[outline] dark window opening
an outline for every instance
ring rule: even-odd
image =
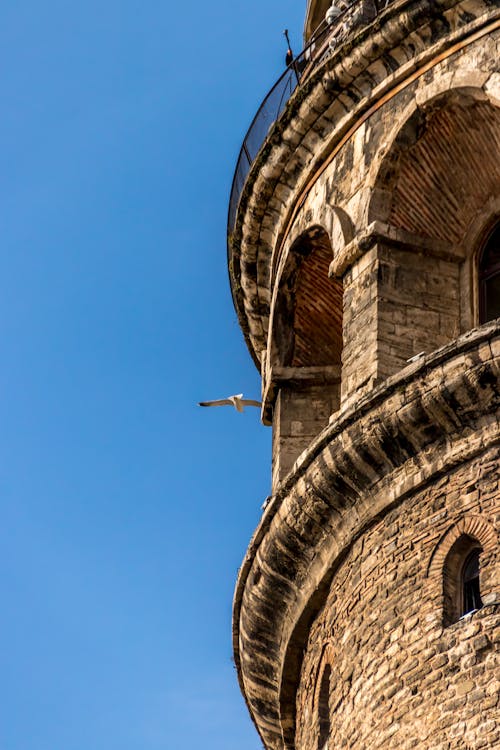
[[[463,534],[455,542],[449,551],[444,564],[443,573],[443,625],[447,626],[457,622],[461,617],[482,607],[482,602],[480,590],[480,557],[482,550],[477,539],[467,534]]]
[[[330,698],[331,666],[327,664],[324,669],[321,680],[318,704],[319,736],[318,743],[318,750],[323,750],[328,740],[330,732]]]
[[[462,574],[463,590],[463,615],[482,607],[482,602],[480,593],[479,574],[479,549],[475,549],[469,556],[465,562]]]
[[[490,234],[480,255],[479,262],[479,305],[480,323],[484,323],[500,317],[500,223],[498,223]]]

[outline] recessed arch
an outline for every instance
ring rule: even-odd
[[[329,278],[329,268],[333,257],[332,244],[328,233],[320,225],[315,225],[304,232],[296,239],[289,250],[278,283],[271,324],[270,351],[272,365],[296,367],[323,367],[340,365],[342,348],[342,281]]]
[[[489,72],[468,70],[454,77],[447,76],[419,89],[414,101],[401,116],[384,145],[380,161],[372,166],[370,181],[372,189],[368,207],[368,222],[384,222],[396,236],[399,230],[407,238],[406,251],[420,253],[420,246],[425,247],[424,255],[443,259],[452,264],[449,268],[456,278],[456,288],[448,287],[451,302],[446,314],[452,336],[465,331],[493,317],[481,310],[480,256],[488,233],[499,219],[500,199],[500,106],[493,94]],[[428,348],[441,345],[444,341],[440,337],[428,342]]]
[[[415,235],[446,241],[455,246],[462,246],[471,226],[494,195],[500,194],[500,109],[495,101],[490,99],[481,86],[464,85],[433,93],[421,91],[417,102],[408,109],[388,140],[385,152],[373,175],[373,190],[368,210],[369,221],[381,220]],[[484,82],[486,75],[478,72],[479,82]]]
[[[436,579],[440,577],[444,562],[452,546],[461,536],[466,535],[477,539],[480,545],[486,553],[490,554],[495,552],[498,538],[498,534],[493,524],[487,519],[478,515],[468,515],[450,527],[440,539],[433,551],[427,567],[427,577]]]
[[[427,576],[432,587],[442,592],[442,616],[443,626],[448,626],[459,620],[461,616],[474,609],[479,608],[477,604],[481,602],[480,582],[484,583],[483,576],[479,574],[483,561],[488,561],[495,554],[498,536],[496,528],[488,519],[478,515],[469,515],[461,519],[447,530],[436,545],[428,564]],[[468,564],[473,562],[477,567],[477,581],[469,587],[469,595],[465,591]],[[477,587],[475,604],[472,608],[467,601],[473,588]]]

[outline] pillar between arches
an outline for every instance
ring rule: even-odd
[[[457,337],[461,331],[460,312],[460,267],[463,260],[463,252],[452,244],[416,235],[377,221],[358,234],[336,257],[330,268],[330,274],[342,277],[344,290],[343,309],[343,330],[344,346],[342,354],[341,408],[345,409],[354,397],[370,390],[391,375],[405,367],[409,361],[423,352],[429,353]]]

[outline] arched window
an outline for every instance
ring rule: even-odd
[[[493,320],[500,316],[500,221],[490,233],[480,254],[479,261],[479,309],[480,323],[484,323],[488,321]]]
[[[443,591],[444,603],[443,622],[446,626],[458,621],[462,616],[482,607],[482,603],[480,591],[480,556],[482,549],[477,539],[464,533],[455,542],[446,556],[443,572]]]
[[[464,564],[462,574],[462,614],[466,614],[482,607],[479,579],[479,561],[480,551],[477,547],[468,556]]]
[[[321,680],[318,701],[318,719],[319,725],[318,746],[318,750],[326,750],[328,740],[330,733],[330,700],[331,666],[327,664],[324,668]]]

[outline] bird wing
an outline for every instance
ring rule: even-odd
[[[219,400],[215,400],[203,402],[198,402],[199,407],[200,406],[207,407],[216,406],[229,405],[233,405],[233,403],[228,399],[221,399]]]
[[[243,399],[242,401],[243,405],[248,406],[252,406],[259,407],[259,409],[262,405],[263,404],[259,401],[251,399]]]

